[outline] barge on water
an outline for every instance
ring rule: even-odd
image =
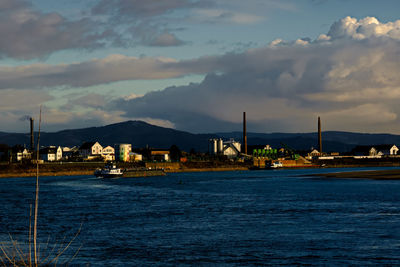
[[[100,169],[100,168],[95,170],[94,175],[99,178],[115,178],[122,177],[123,175],[123,171],[119,168],[117,168],[115,164],[106,164],[104,168]]]
[[[125,169],[122,177],[127,177],[125,178],[134,177],[146,177],[161,176],[165,176],[166,174],[164,170],[160,169],[139,168],[134,168],[136,169]]]

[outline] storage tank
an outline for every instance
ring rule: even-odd
[[[213,146],[213,154],[217,154],[218,152],[217,144],[218,140],[216,139],[214,139],[212,140],[213,144],[212,142]]]
[[[215,155],[217,154],[218,150],[217,146],[218,144],[218,139],[209,139],[210,154]]]
[[[217,151],[218,153],[222,153],[223,151],[223,146],[224,148],[223,144],[223,140],[221,139],[219,139],[218,142]]]

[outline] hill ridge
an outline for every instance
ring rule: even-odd
[[[146,146],[166,149],[176,144],[180,149],[187,151],[194,150],[208,152],[208,140],[211,138],[221,138],[226,139],[233,138],[240,142],[242,138],[242,132],[238,131],[221,133],[215,133],[197,134],[165,127],[155,125],[139,120],[130,120],[101,126],[73,129],[66,129],[55,132],[41,132],[41,144],[45,146],[50,145],[73,146],[79,146],[83,143],[89,141],[98,141],[103,145],[112,145],[120,143],[131,143],[134,148],[144,147]],[[400,144],[400,135],[384,133],[362,133],[338,131],[325,131],[322,133],[324,151],[331,151],[342,152],[349,151],[357,145]],[[282,142],[298,150],[309,150],[313,147],[317,147],[317,132],[299,133],[284,133],[280,132],[266,133],[260,133],[248,132],[248,145],[264,145],[268,144],[274,147],[280,147]],[[0,143],[6,144],[11,146],[17,144],[29,144],[29,133],[12,133],[0,132]]]

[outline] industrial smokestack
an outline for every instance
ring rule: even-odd
[[[32,118],[30,118],[30,147],[31,151],[34,151],[34,119]]]
[[[319,116],[318,118],[318,149],[320,154],[322,154],[322,140],[321,125],[321,121]]]
[[[243,112],[243,142],[244,150],[244,154],[247,154],[247,139],[246,124],[246,112]]]

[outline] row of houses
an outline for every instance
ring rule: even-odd
[[[353,148],[351,152],[347,153],[344,155],[340,156],[339,153],[328,153],[330,154],[325,153],[321,154],[318,150],[314,149],[308,154],[308,158],[331,159],[343,157],[364,158],[374,158],[391,157],[400,155],[399,149],[396,145],[392,144],[383,144],[381,145],[360,145]]]
[[[74,147],[70,148],[68,147],[54,146],[42,147],[39,151],[39,159],[49,162],[65,160],[77,159],[88,160],[101,159],[107,161],[115,161],[115,149],[111,146],[107,146],[103,147],[97,142],[87,142],[78,147]],[[21,162],[21,161],[34,159],[35,157],[33,152],[25,148],[21,148],[17,147],[17,148],[10,152],[10,156],[14,162]]]
[[[51,162],[64,160],[75,161],[88,161],[95,160],[112,161],[135,162],[143,160],[143,156],[140,154],[133,151],[131,144],[119,144],[114,147],[108,145],[103,147],[99,142],[85,142],[79,147],[68,147],[52,146],[44,147],[39,150],[39,158],[44,161]],[[22,147],[17,147],[11,151],[9,157],[14,162],[28,161],[35,158],[32,151]],[[151,150],[146,158],[149,160],[160,161],[170,161],[170,152],[167,150]]]

